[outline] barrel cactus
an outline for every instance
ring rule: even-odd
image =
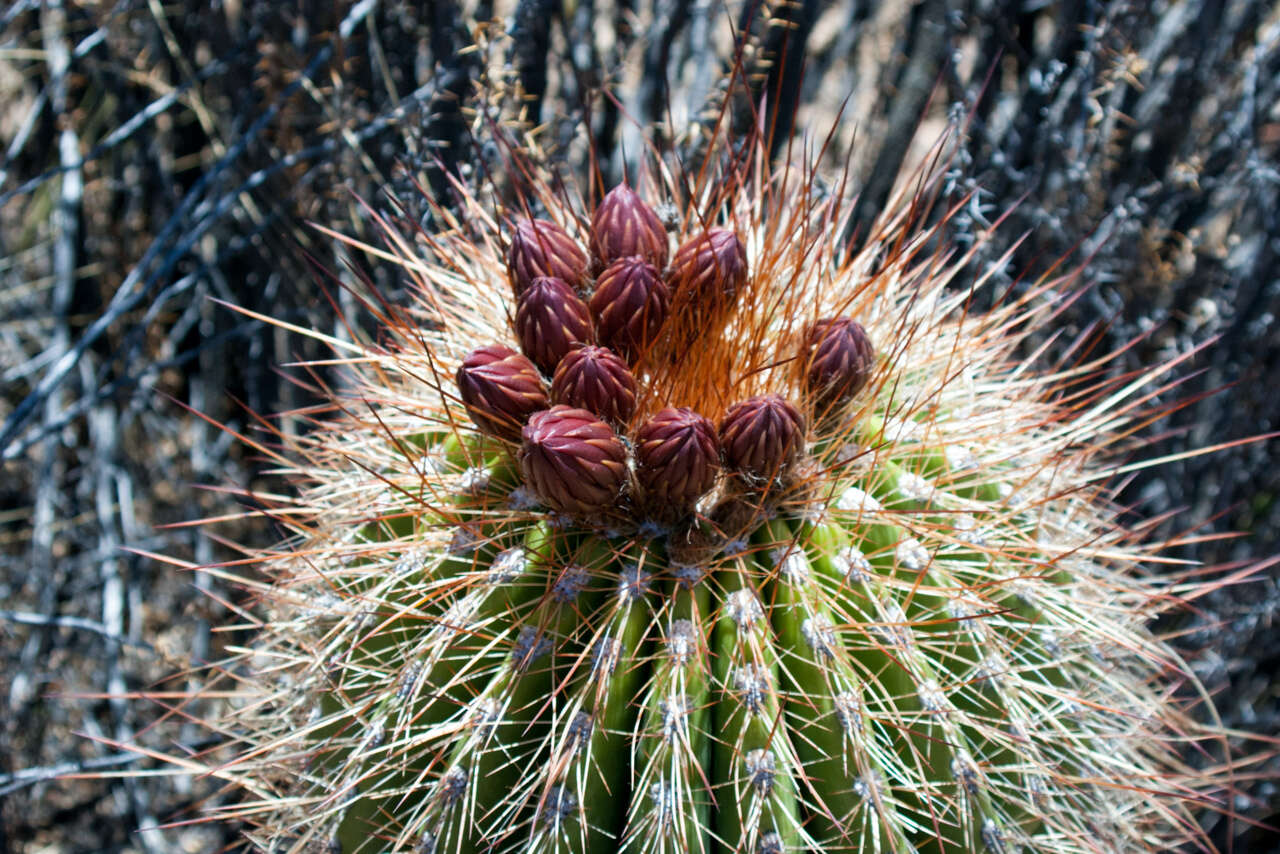
[[[267,579],[252,582],[267,611],[252,645],[223,669],[240,699],[219,726],[239,749],[211,771],[248,790],[239,810],[254,841],[267,851],[430,852],[1137,851],[1202,842],[1194,815],[1229,787],[1222,776],[1186,764],[1188,745],[1218,745],[1179,657],[1147,627],[1180,589],[1146,569],[1159,550],[1122,523],[1108,491],[1133,428],[1151,416],[1150,376],[1106,376],[1088,348],[1045,373],[1019,349],[1055,309],[1047,286],[980,315],[967,309],[984,273],[940,244],[939,218],[924,218],[939,175],[924,174],[857,253],[842,249],[848,204],[810,169],[767,167],[738,151],[687,175],[655,167],[592,207],[570,191],[531,179],[520,204],[497,210],[460,187],[462,217],[440,209],[435,234],[387,220],[389,253],[417,284],[415,305],[388,310],[378,345],[333,342],[353,379],[311,431],[269,450],[302,487],[271,514],[295,534],[287,548],[260,557]]]

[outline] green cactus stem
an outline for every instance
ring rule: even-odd
[[[721,171],[609,193],[594,217],[560,194],[538,194],[550,217],[542,224],[494,215],[433,239],[430,258],[414,258],[394,233],[406,274],[418,278],[422,322],[388,327],[389,347],[368,349],[347,414],[292,445],[301,484],[290,549],[268,555],[264,630],[223,672],[235,673],[244,697],[217,726],[244,747],[214,771],[251,789],[243,814],[255,844],[270,851],[410,852],[894,852],[1159,850],[1199,842],[1195,812],[1230,788],[1225,776],[1183,762],[1188,745],[1209,750],[1220,737],[1176,691],[1192,677],[1147,625],[1172,597],[1143,567],[1159,551],[1124,526],[1103,487],[1113,445],[1149,413],[1141,382],[1086,386],[1083,371],[1041,376],[1015,356],[1024,334],[1052,308],[1026,300],[973,316],[955,278],[973,256],[951,259],[918,220],[938,174],[886,212],[869,248],[849,256],[837,246],[845,203],[837,194],[786,192],[786,179],[749,181],[730,158]],[[669,235],[648,205],[671,196],[685,208]]]

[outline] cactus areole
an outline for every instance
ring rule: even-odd
[[[1101,484],[1112,469],[1104,450],[1149,415],[1137,381],[1121,387],[1068,371],[1040,378],[1016,357],[1022,334],[1054,309],[1031,301],[969,315],[970,287],[948,288],[960,264],[944,263],[921,204],[898,198],[865,249],[851,255],[841,246],[842,198],[731,171],[769,161],[738,157],[666,184],[613,188],[594,212],[535,186],[543,222],[495,215],[437,237],[431,259],[403,258],[406,275],[426,268],[418,309],[433,322],[390,329],[400,347],[370,349],[359,392],[336,408],[349,416],[290,446],[308,483],[292,511],[273,517],[296,526],[296,552],[264,557],[269,613],[258,639],[225,673],[244,698],[218,727],[244,749],[210,771],[245,787],[248,836],[264,850],[360,852],[1065,852],[1163,850],[1197,840],[1194,812],[1221,792],[1222,778],[1182,763],[1182,749],[1217,735],[1175,699],[1176,657],[1146,626],[1168,598],[1139,568],[1154,550],[1120,524]],[[674,199],[685,213],[668,236],[649,205]],[[918,188],[917,200],[934,198],[937,175]]]

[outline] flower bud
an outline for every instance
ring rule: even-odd
[[[587,306],[564,280],[551,277],[539,277],[534,279],[519,296],[515,324],[517,334],[526,355],[544,372],[550,374],[570,350],[593,340],[590,312]]]
[[[610,426],[586,410],[559,405],[532,415],[522,432],[523,441],[517,456],[526,484],[544,504],[557,511],[579,515],[590,515],[606,510],[612,506],[622,491],[627,471],[625,446]]]
[[[806,387],[820,404],[840,403],[852,398],[867,384],[875,365],[875,353],[868,335],[860,324],[847,317],[817,320],[807,328],[801,355],[801,361]]]
[[[636,408],[637,382],[624,361],[606,347],[585,346],[568,353],[556,369],[551,385],[551,398],[554,403],[588,410],[597,416],[616,425],[626,425]]]
[[[576,286],[585,279],[587,268],[587,256],[573,239],[557,224],[543,220],[521,220],[515,225],[507,257],[509,278],[517,298],[537,277],[552,277],[560,279],[571,286]]]
[[[501,345],[487,345],[471,351],[456,373],[456,382],[466,410],[481,432],[507,441],[519,442],[522,427],[531,414],[549,405],[541,378],[536,368],[525,356]]]
[[[714,308],[731,304],[745,287],[748,271],[745,245],[734,230],[722,228],[712,228],[684,243],[676,252],[668,278],[673,297]]]
[[[659,218],[627,184],[618,184],[603,199],[592,218],[590,248],[600,267],[605,267],[624,257],[639,256],[660,270],[666,265],[668,250],[667,234]]]
[[[805,432],[804,420],[798,410],[784,398],[774,393],[747,399],[731,406],[721,420],[719,428],[720,439],[727,467],[731,470],[753,480],[771,480],[786,472],[798,458],[803,447]]]
[[[719,447],[716,429],[708,419],[688,408],[666,408],[655,413],[635,434],[636,475],[646,504],[654,508],[670,507],[682,510],[693,506],[700,497],[712,489],[719,469]]]
[[[634,364],[655,339],[667,316],[669,299],[667,286],[660,279],[656,268],[636,255],[613,262],[597,279],[595,292],[590,300],[590,309],[595,319],[598,340]]]

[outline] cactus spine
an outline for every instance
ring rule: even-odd
[[[1143,566],[1157,551],[1120,524],[1105,489],[1110,453],[1147,411],[1146,377],[1096,378],[1105,359],[1040,375],[1014,355],[1025,334],[1053,310],[1033,296],[972,316],[962,258],[934,249],[919,206],[900,199],[859,254],[838,248],[848,208],[803,168],[760,174],[727,157],[720,168],[612,191],[594,217],[544,187],[530,186],[527,209],[545,209],[547,220],[501,223],[470,196],[470,223],[431,237],[428,260],[388,225],[390,243],[420,287],[414,318],[388,321],[394,346],[355,353],[361,383],[344,414],[290,449],[306,488],[288,516],[298,535],[292,552],[268,560],[270,617],[240,666],[246,700],[225,724],[248,747],[216,771],[248,789],[252,837],[266,850],[579,852],[1161,850],[1197,838],[1193,811],[1225,784],[1181,762],[1186,742],[1215,738],[1172,696],[1187,672],[1146,625],[1169,600]],[[669,235],[645,202],[674,197],[684,206],[683,222]]]

